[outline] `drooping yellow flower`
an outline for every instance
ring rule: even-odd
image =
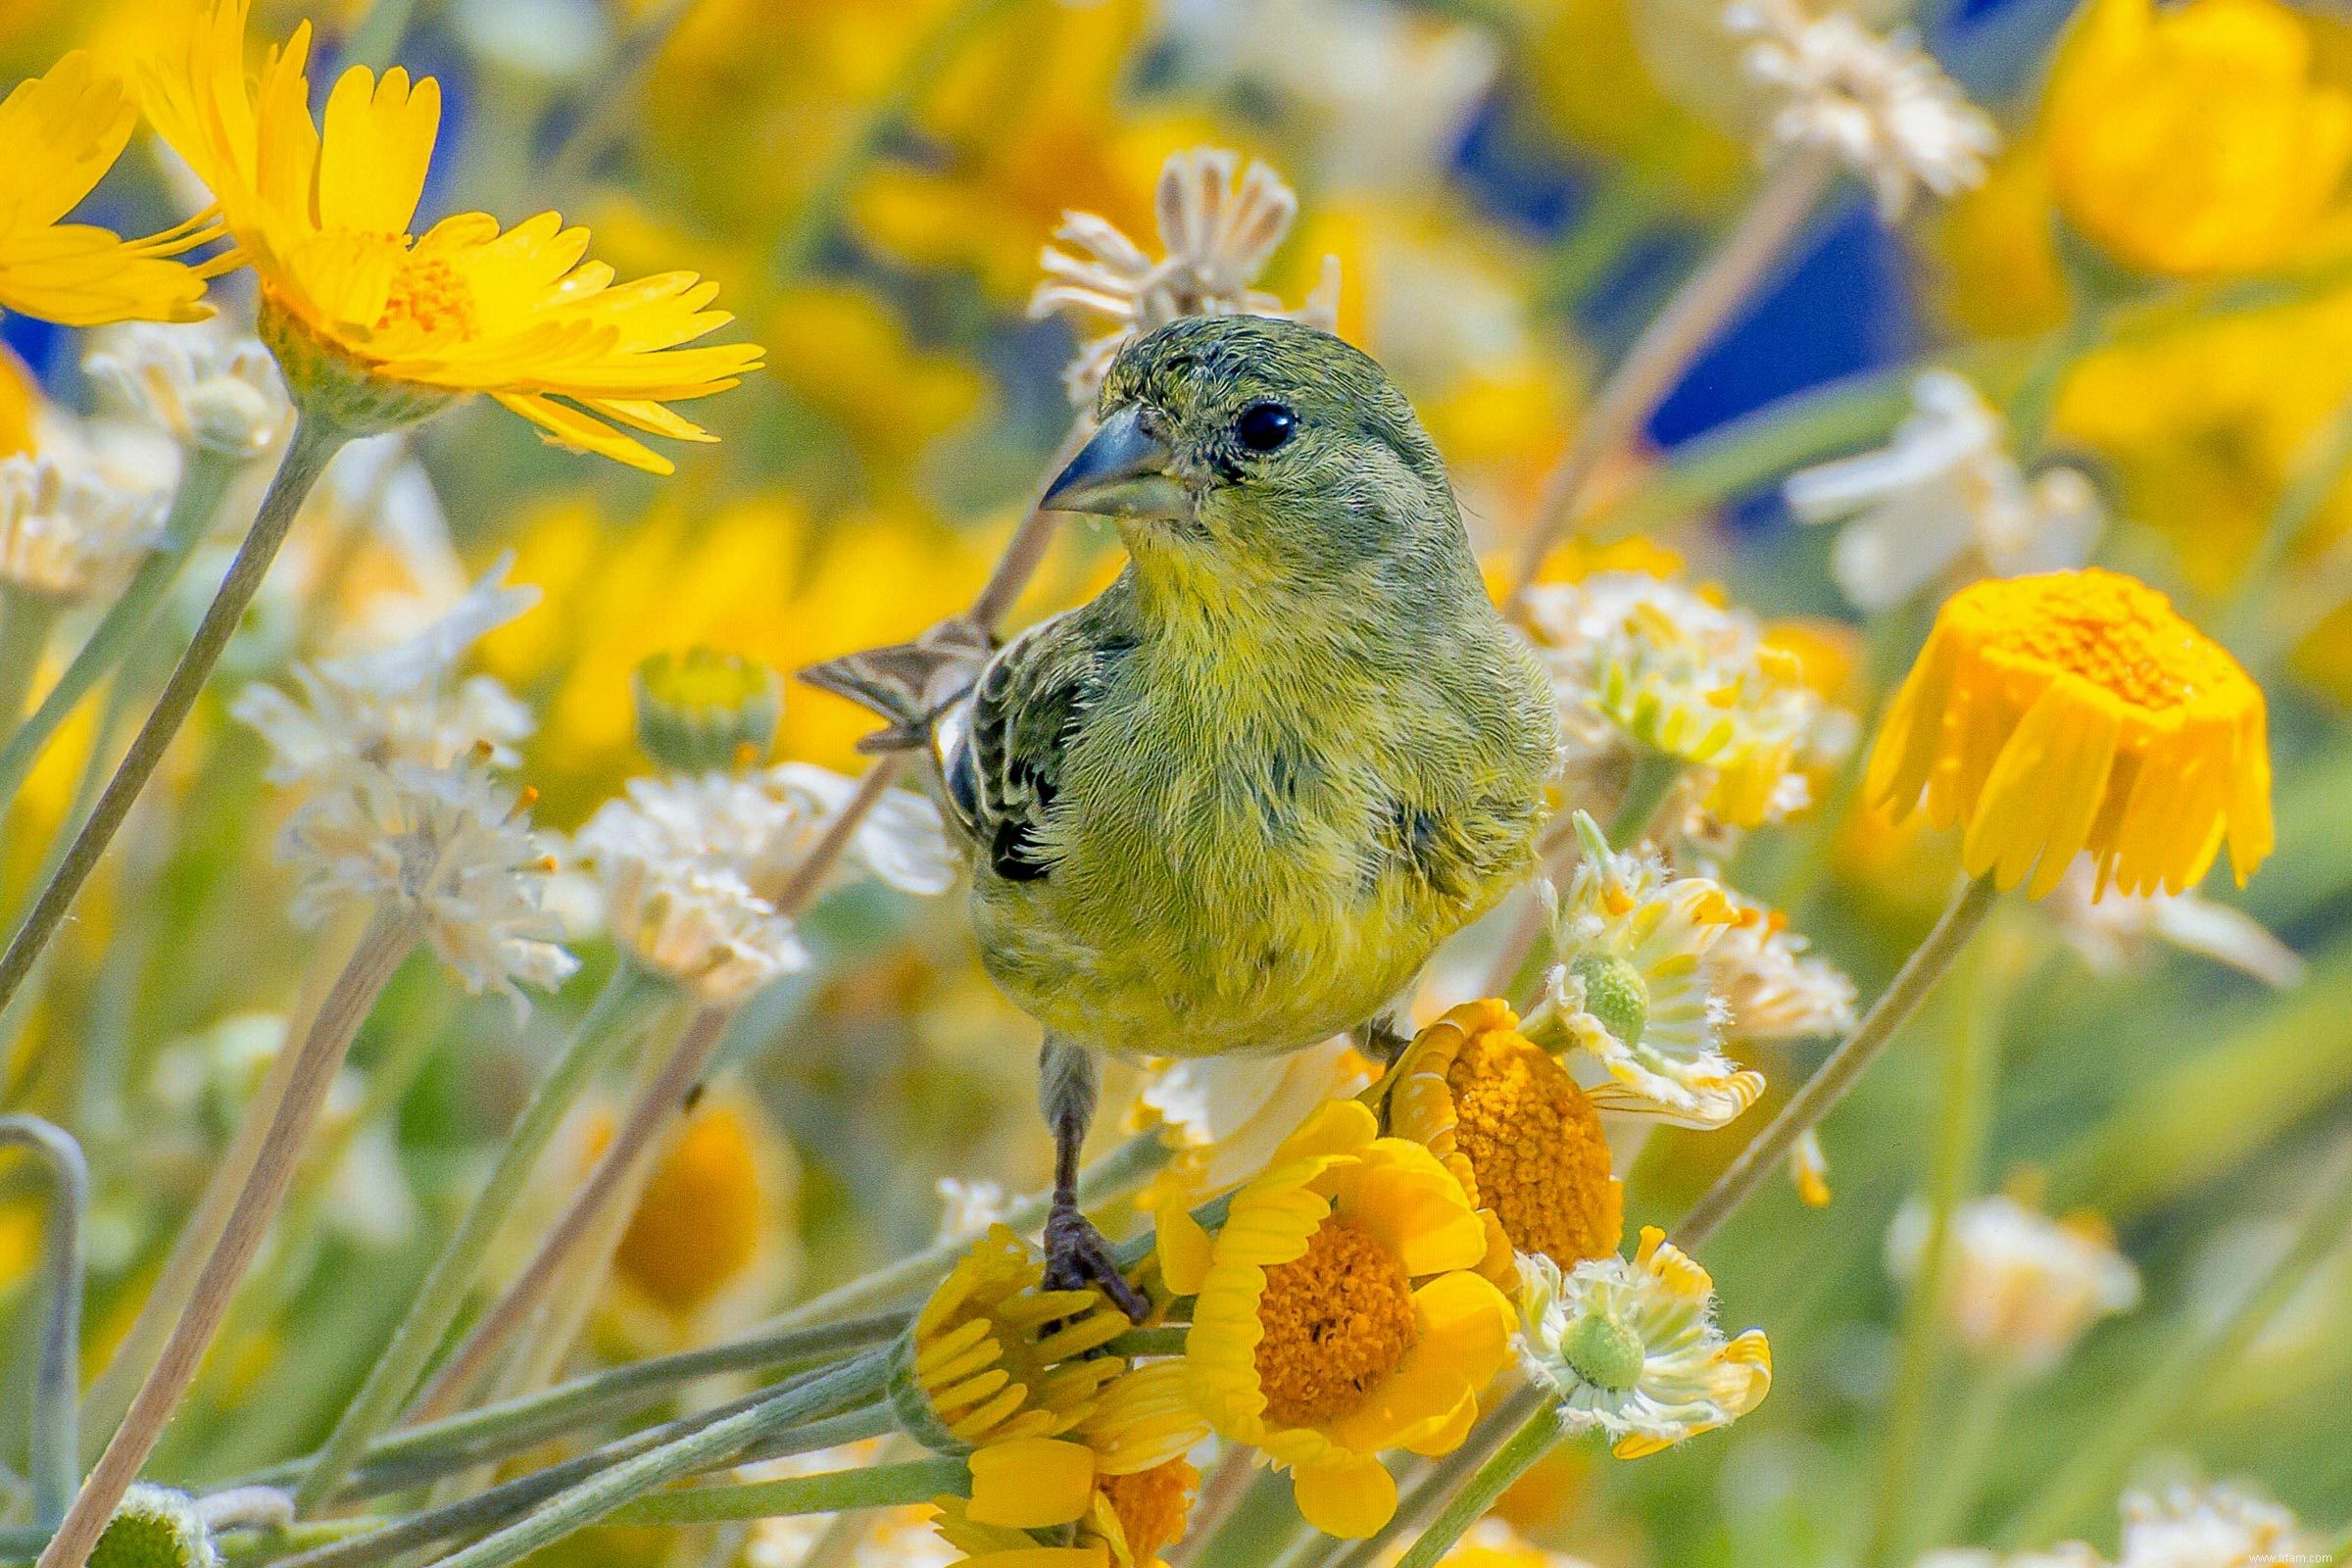
[[[675,1140],[657,1164],[614,1255],[614,1279],[630,1296],[676,1322],[702,1317],[722,1302],[739,1298],[756,1310],[785,1285],[793,1266],[799,1169],[791,1149],[749,1095],[731,1094],[707,1098],[684,1121]]]
[[[1064,1436],[1024,1436],[992,1441],[971,1452],[969,1465],[972,1482],[967,1517],[978,1524],[1016,1529],[1046,1528],[1082,1522],[1104,1491],[1174,1462],[1209,1434],[1207,1422],[1193,1404],[1183,1362],[1165,1359],[1124,1371],[1118,1360],[1097,1355],[1093,1365],[1105,1379],[1087,1412]]]
[[[546,439],[663,474],[673,466],[622,428],[695,442],[712,439],[666,405],[722,391],[760,362],[756,344],[682,347],[730,319],[709,307],[716,287],[676,271],[615,286],[611,267],[583,260],[589,236],[548,212],[504,231],[488,214],[458,214],[417,236],[410,232],[439,125],[439,83],[355,66],[339,78],[318,122],[309,108],[307,22],[250,84],[243,57],[249,0],[211,0],[182,54],[148,71],[148,110],[159,130],[214,192],[233,245],[209,270],[252,266],[261,287],[261,327],[301,401],[355,431],[395,427],[467,395],[485,393],[540,427]]]
[[[1489,1000],[1461,1004],[1419,1033],[1400,1060],[1387,1105],[1394,1132],[1427,1146],[1455,1176],[1490,1226],[1489,1253],[1481,1272],[1509,1289],[1516,1285],[1514,1253],[1544,1254],[1563,1266],[1616,1252],[1622,1236],[1623,1189],[1610,1170],[1610,1154],[1595,1107],[1557,1060],[1517,1032],[1517,1017],[1503,1002]]]
[[[2305,19],[2277,0],[2198,0],[2159,9],[2153,0],[2096,0],[2082,15],[2052,76],[2042,118],[2055,192],[2072,224],[2119,261],[2140,270],[2170,276],[2225,274],[2266,269],[2292,257],[2335,205],[2352,153],[2352,94],[2315,78],[2312,39]]]
[[[86,197],[122,152],[137,122],[137,108],[122,81],[101,70],[90,53],[77,50],[63,57],[44,75],[20,82],[0,104],[0,145],[9,151],[0,171],[0,308],[79,327],[131,319],[189,321],[207,317],[202,276],[171,258],[216,236],[209,215],[147,239],[126,241],[107,228],[59,221]]]
[[[1377,1455],[1392,1448],[1438,1455],[1458,1446],[1476,1418],[1478,1394],[1507,1361],[1514,1314],[1502,1293],[1477,1272],[1488,1251],[1488,1229],[1451,1173],[1423,1145],[1380,1136],[1369,1108],[1344,1100],[1328,1105],[1285,1146],[1270,1168],[1235,1195],[1225,1225],[1212,1237],[1179,1209],[1162,1210],[1159,1227],[1162,1270],[1171,1291],[1198,1296],[1185,1362],[1193,1404],[1228,1440],[1253,1445],[1293,1475],[1297,1502],[1308,1522],[1334,1536],[1359,1538],[1377,1531],[1396,1510],[1396,1487]]]
[[[1183,1538],[1200,1476],[1193,1466],[1179,1455],[1141,1471],[1102,1478],[1089,1494],[1066,1545],[1047,1545],[1028,1530],[987,1523],[973,1516],[974,1503],[947,1497],[939,1501],[936,1528],[943,1541],[963,1554],[957,1561],[968,1568],[1161,1568],[1160,1550]]]
[[[2101,890],[2179,892],[2202,879],[2226,839],[2240,882],[2270,854],[2274,840],[2264,695],[2229,655],[2175,612],[2165,595],[2120,573],[2086,569],[1977,583],[1947,601],[1922,653],[1891,705],[1870,760],[1866,797],[1902,817],[1922,807],[1937,828],[1962,827],[1964,868],[2008,890],[2031,878],[2029,897],[2049,894],[2081,852],[2094,857]]]

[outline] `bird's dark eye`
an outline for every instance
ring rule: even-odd
[[[1253,405],[1241,415],[1235,427],[1239,439],[1246,447],[1258,452],[1270,452],[1284,445],[1296,430],[1297,418],[1293,411],[1282,405],[1270,402]]]

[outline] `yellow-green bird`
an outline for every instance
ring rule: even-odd
[[[1055,1183],[1047,1235],[1050,1279],[1060,1288],[1090,1282],[1141,1310],[1075,1198],[1076,1157],[1096,1102],[1096,1054],[1186,1056],[1297,1050],[1371,1020],[1408,984],[1435,948],[1528,873],[1557,742],[1551,689],[1534,654],[1490,603],[1439,454],[1401,394],[1373,360],[1331,334],[1280,318],[1200,316],[1163,326],[1120,352],[1102,390],[1097,433],[1044,495],[1043,507],[1113,518],[1131,557],[1122,574],[1093,602],[1031,627],[998,652],[924,643],[851,657],[806,673],[897,718],[901,744],[926,743],[947,812],[972,847],[971,906],[984,964],[1007,996],[1044,1025],[1041,1102],[1057,1141]]]

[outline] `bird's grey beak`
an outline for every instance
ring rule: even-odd
[[[1111,415],[1046,491],[1040,510],[1093,514],[1110,517],[1181,517],[1191,514],[1191,493],[1172,472],[1173,453],[1166,443],[1142,428],[1140,410],[1132,405]]]

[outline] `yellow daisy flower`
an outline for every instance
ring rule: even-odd
[[[148,72],[148,109],[158,129],[214,192],[232,244],[207,270],[252,266],[261,286],[261,328],[300,399],[355,433],[399,426],[480,392],[538,425],[549,440],[662,474],[673,465],[619,427],[694,442],[712,438],[666,405],[723,390],[760,363],[756,344],[682,347],[730,319],[708,307],[716,287],[676,271],[614,287],[612,268],[583,260],[589,236],[548,212],[505,231],[485,213],[457,214],[418,236],[410,232],[437,133],[441,98],[436,80],[353,67],[336,81],[319,122],[311,116],[307,22],[249,83],[243,53],[249,0],[211,0],[182,56]]]
[[[1559,1062],[1517,1031],[1517,1017],[1503,1002],[1489,1000],[1461,1004],[1419,1033],[1400,1059],[1387,1104],[1392,1130],[1428,1147],[1454,1176],[1489,1226],[1489,1251],[1481,1272],[1507,1289],[1516,1285],[1515,1253],[1542,1254],[1564,1266],[1616,1252],[1622,1236],[1623,1186],[1610,1172],[1610,1154],[1597,1110]]]
[[[2033,875],[2028,895],[2037,899],[2053,891],[2078,853],[2093,856],[2101,893],[2111,885],[2128,893],[2180,892],[2202,879],[2226,839],[2240,883],[2271,853],[2274,837],[2263,693],[2228,654],[2175,612],[2165,595],[2124,575],[2087,569],[1978,583],[1949,599],[1886,715],[1868,768],[1866,796],[1903,819],[1922,807],[1936,828],[1963,827],[1963,867],[2009,890]]]
[[[1224,1226],[1212,1237],[1178,1208],[1161,1212],[1159,1230],[1162,1270],[1171,1291],[1198,1296],[1185,1360],[1192,1400],[1214,1429],[1233,1442],[1250,1444],[1293,1474],[1297,1504],[1309,1523],[1334,1536],[1360,1538],[1376,1532],[1396,1510],[1396,1485],[1377,1455],[1392,1448],[1438,1455],[1460,1446],[1477,1414],[1477,1395],[1507,1362],[1514,1315],[1504,1295],[1477,1272],[1488,1252],[1488,1229],[1454,1176],[1421,1144],[1380,1136],[1371,1110],[1353,1100],[1329,1103],[1282,1149],[1272,1166],[1235,1195]]]
[[[971,1493],[966,1516],[983,1525],[1020,1529],[1044,1528],[1083,1521],[1095,1497],[1115,1481],[1156,1471],[1178,1459],[1208,1435],[1207,1423],[1192,1403],[1184,1363],[1167,1359],[1126,1371],[1116,1358],[1097,1354],[1091,1363],[1108,1378],[1087,1415],[1064,1437],[1024,1436],[991,1442],[970,1454]]]
[[[1612,1452],[1622,1459],[1653,1454],[1691,1436],[1729,1424],[1761,1402],[1771,1384],[1770,1349],[1761,1331],[1749,1329],[1728,1343],[1716,1328],[1712,1278],[1696,1261],[1665,1242],[1662,1230],[1645,1226],[1633,1260],[1614,1255],[1561,1270],[1545,1259],[1530,1259],[1520,1304],[1526,1319],[1527,1360],[1555,1389],[1569,1432],[1601,1430],[1614,1440]]]
[[[126,241],[108,229],[59,220],[86,197],[121,155],[137,122],[137,107],[121,81],[100,69],[89,52],[77,50],[63,57],[44,75],[20,82],[0,104],[0,142],[10,153],[0,176],[0,307],[68,325],[87,326],[131,319],[192,321],[212,314],[201,302],[206,285],[197,271],[170,258],[218,236],[209,215],[143,240]]]
[[[963,1555],[957,1561],[973,1568],[1161,1568],[1160,1550],[1182,1539],[1199,1483],[1198,1471],[1180,1456],[1147,1469],[1102,1479],[1090,1494],[1068,1544],[1048,1545],[1026,1530],[983,1523],[972,1516],[973,1504],[955,1498],[940,1499],[935,1526],[941,1538]]]

